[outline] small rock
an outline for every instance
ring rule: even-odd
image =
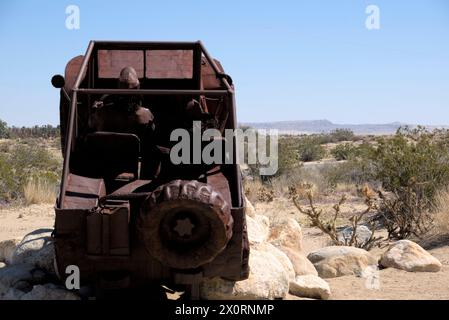
[[[254,207],[250,201],[248,200],[246,196],[244,198],[245,202],[246,210],[245,212],[247,216],[254,218],[254,217],[256,214],[255,208]]]
[[[12,255],[12,264],[32,264],[47,271],[47,272],[54,273],[54,268],[53,264],[54,256],[54,247],[51,235],[52,229],[38,229],[26,235],[23,239],[17,246]]]
[[[249,242],[251,245],[261,243],[267,240],[269,233],[269,221],[268,217],[260,215],[255,215],[254,217],[246,216],[248,235]]]
[[[21,296],[20,300],[80,300],[80,297],[74,293],[65,289],[65,288],[49,283],[44,285],[35,285],[31,291]]]
[[[302,230],[300,226],[296,220],[292,218],[285,218],[274,221],[271,229],[269,237],[269,241],[277,247],[284,246],[292,249],[302,251]]]
[[[440,271],[442,266],[441,262],[416,243],[408,240],[401,240],[392,244],[382,256],[380,262],[383,267],[390,267],[400,269],[411,272],[436,272]]]
[[[8,240],[0,241],[0,262],[4,262],[8,264],[12,263],[12,257],[17,245],[21,242],[21,239],[10,239]]]
[[[236,282],[224,280],[220,278],[206,279],[201,285],[200,289],[201,297],[208,300],[264,300],[269,299],[284,298],[288,292],[289,288],[289,277],[283,266],[275,256],[269,252],[252,249],[249,259],[250,273],[248,279]]]
[[[313,263],[320,277],[325,278],[330,278],[348,275],[362,276],[364,270],[368,267],[373,266],[377,266],[378,263],[375,257],[365,250],[353,247],[345,246],[331,246],[329,247],[325,247],[309,254],[307,258]]]
[[[306,275],[302,276],[297,276],[295,280],[290,283],[290,287],[289,291],[290,293],[299,297],[313,298],[316,299],[328,299],[331,293],[329,285],[326,281],[317,276],[313,275]]]
[[[300,252],[294,250],[290,248],[280,246],[279,249],[284,253],[285,253],[291,262],[293,266],[295,274],[295,276],[309,275],[313,275],[318,276],[318,273],[311,261],[305,256]]]
[[[361,225],[357,227],[356,232],[355,238],[358,244],[362,245],[368,242],[372,235],[372,232],[367,226]],[[352,239],[353,233],[353,227],[349,226],[347,227],[346,227],[338,233],[337,238],[340,242],[347,244],[349,244],[350,240]]]
[[[0,268],[3,268],[7,265],[5,263],[1,262],[0,263]]]

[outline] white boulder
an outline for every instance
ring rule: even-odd
[[[38,229],[26,235],[20,243],[16,247],[11,258],[11,264],[31,264],[43,269],[51,273],[54,273],[54,268],[53,264],[54,256],[54,251],[53,240],[51,236],[52,229]]]
[[[441,262],[416,243],[408,240],[401,240],[392,244],[382,256],[380,262],[383,267],[390,267],[411,272],[436,272],[440,271],[442,266]]]
[[[352,275],[361,276],[366,268],[374,266],[377,266],[378,263],[375,257],[365,250],[358,248],[346,246],[331,246],[322,248],[309,254],[307,258],[313,263],[320,277],[325,278],[330,278],[348,275]]]
[[[289,288],[289,276],[281,262],[271,253],[265,250],[260,250],[253,248],[250,255],[249,260],[250,271],[249,278],[245,280],[235,282],[216,278],[205,280],[201,285],[200,290],[201,298],[209,300],[239,300],[243,299],[252,300],[265,300],[270,299],[283,298],[287,295]]]
[[[246,196],[244,198],[246,209],[245,214],[246,212],[247,217],[252,217],[253,219],[256,214],[255,208],[254,207],[251,202],[250,202]]]
[[[313,264],[304,254],[296,250],[286,247],[278,247],[282,252],[286,254],[286,255],[292,263],[295,274],[295,276],[309,275],[313,275],[318,276],[318,273]]]
[[[297,276],[295,280],[290,283],[290,293],[299,297],[318,299],[327,299],[331,296],[331,291],[328,283],[324,280],[317,276],[313,275],[306,275],[302,276]]]
[[[247,225],[248,237],[250,245],[258,244],[266,241],[268,237],[269,233],[269,221],[268,217],[260,215],[256,215],[253,217],[247,216],[246,219]]]
[[[295,250],[302,251],[302,230],[299,224],[295,219],[291,218],[282,218],[280,219],[276,219],[272,224],[269,237],[269,241],[277,247],[281,246],[290,248]]]
[[[12,263],[12,257],[17,245],[21,242],[21,239],[7,239],[9,240],[0,241],[0,262],[4,262],[8,264]]]
[[[372,232],[367,226],[361,225],[356,227],[355,239],[358,244],[363,245],[367,243],[371,237],[372,236]],[[338,232],[337,239],[341,242],[346,244],[350,244],[349,243],[352,238],[354,232],[353,231],[353,227],[349,226]]]

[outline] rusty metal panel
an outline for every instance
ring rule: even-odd
[[[115,205],[109,201],[108,207],[90,212],[87,218],[86,228],[87,230],[87,237],[86,241],[87,245],[87,254],[92,255],[103,255],[107,256],[112,255],[130,255],[129,240],[129,228],[130,208],[128,202],[120,202]]]
[[[167,78],[178,79],[191,79],[193,76],[193,50],[151,50],[146,52],[146,77],[150,79],[163,79]]]
[[[62,209],[90,209],[97,206],[99,198],[100,198],[106,195],[106,188],[103,180],[84,177],[72,174],[69,174],[67,180],[66,195],[62,204]]]
[[[133,67],[136,71],[139,78],[143,78],[144,74],[144,58],[143,51],[131,50],[98,50],[98,73],[99,78],[118,78],[121,70],[125,67],[129,66]]]

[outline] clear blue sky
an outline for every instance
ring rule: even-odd
[[[202,40],[212,55],[222,61],[226,71],[234,78],[237,90],[238,120],[242,122],[258,121],[327,119],[339,123],[382,123],[396,121],[427,124],[449,124],[449,0],[380,0],[234,1],[79,1],[1,1],[0,3],[0,117],[11,125],[58,124],[58,93],[50,84],[51,75],[63,72],[66,63],[71,57],[84,53],[89,40]],[[365,29],[366,8],[370,3],[380,7],[380,30]],[[65,9],[70,3],[80,7],[80,30],[67,30]]]

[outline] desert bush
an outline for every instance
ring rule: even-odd
[[[9,153],[10,150],[12,145],[13,144],[11,140],[2,140],[4,141],[0,141],[0,153],[7,154],[5,153]]]
[[[24,196],[25,203],[28,205],[32,204],[47,203],[53,203],[55,200],[57,191],[55,183],[48,179],[44,178],[34,178],[28,180],[23,188]]]
[[[299,160],[305,162],[316,161],[320,160],[324,157],[325,153],[325,149],[321,146],[320,139],[314,136],[303,136],[299,142],[298,150],[299,156]]]
[[[382,237],[376,237],[375,235],[378,225],[374,220],[369,220],[368,222],[370,226],[371,236],[363,242],[359,242],[357,238],[357,230],[362,224],[363,219],[366,218],[367,214],[376,209],[374,194],[370,188],[366,187],[363,190],[363,195],[365,200],[366,208],[363,212],[351,216],[348,220],[352,229],[352,235],[349,239],[339,236],[337,229],[337,221],[341,216],[341,206],[346,202],[346,197],[343,195],[337,203],[333,207],[334,213],[329,221],[322,217],[323,211],[315,206],[313,197],[310,192],[306,195],[310,206],[307,208],[303,208],[297,200],[301,198],[298,196],[293,197],[293,201],[298,210],[309,218],[311,225],[318,228],[329,237],[334,245],[343,246],[352,246],[369,250],[384,240]]]
[[[291,172],[292,170],[301,166],[297,149],[297,138],[293,137],[282,137],[279,139],[278,158],[278,171],[277,175],[285,174]]]
[[[345,141],[354,141],[358,139],[360,139],[349,129],[336,129],[328,133],[324,133],[316,136],[319,138],[321,144],[334,143]]]
[[[260,164],[248,164],[249,173],[253,178],[262,180],[264,182],[270,182],[271,180],[284,174],[287,174],[301,166],[301,162],[299,161],[298,150],[298,137],[292,136],[280,136],[278,140],[278,154],[269,156],[277,157],[278,167],[277,172],[271,176],[260,176],[259,174]],[[247,144],[245,144],[245,149],[247,148]],[[267,137],[267,142],[269,139]]]
[[[348,160],[353,157],[356,156],[357,152],[357,147],[354,146],[349,143],[343,143],[345,144],[340,144],[335,147],[331,150],[331,153],[337,161]]]
[[[272,202],[275,197],[275,192],[272,187],[270,183],[265,182],[265,183],[258,179],[246,181],[244,183],[244,190],[245,194],[250,201],[254,203],[259,202]]]
[[[382,203],[380,209],[380,214],[391,238],[406,238],[412,235],[420,237],[429,231],[433,218],[431,212],[436,193],[440,189],[446,185],[449,180],[449,150],[443,146],[447,143],[447,139],[442,138],[442,132],[431,132],[419,127],[417,129],[401,128],[393,138],[380,139],[372,155],[371,161],[374,166],[374,177],[382,183],[382,187],[387,193],[379,192]]]
[[[24,188],[30,180],[38,179],[44,183],[49,183],[56,186],[60,176],[61,168],[61,164],[59,160],[53,157],[49,151],[37,145],[29,145],[17,143],[11,146],[8,153],[0,153],[0,199],[7,202],[18,199],[24,198]]]
[[[355,140],[356,137],[352,130],[348,129],[336,129],[329,134],[331,138],[335,140],[336,142],[345,141],[351,141]]]
[[[434,220],[435,232],[438,234],[449,235],[449,187],[445,187],[437,192],[436,194],[432,211],[434,215]]]
[[[353,185],[360,186],[366,183],[369,183],[373,185],[377,184],[375,180],[373,171],[374,169],[372,162],[369,160],[357,158],[358,159],[350,159],[349,161],[345,161],[339,162],[331,166],[324,168],[322,174],[327,185],[330,189],[334,189],[340,184],[349,184]]]
[[[9,138],[10,134],[9,133],[9,129],[6,122],[0,119],[0,139],[5,139]]]
[[[377,147],[371,155],[371,160],[375,167],[375,178],[382,182],[384,190],[401,193],[402,188],[412,186],[417,195],[427,200],[432,198],[437,190],[446,184],[449,179],[449,150],[441,147],[441,141],[435,140],[433,134],[423,129],[412,130],[404,129],[399,131],[394,137],[381,139]]]

